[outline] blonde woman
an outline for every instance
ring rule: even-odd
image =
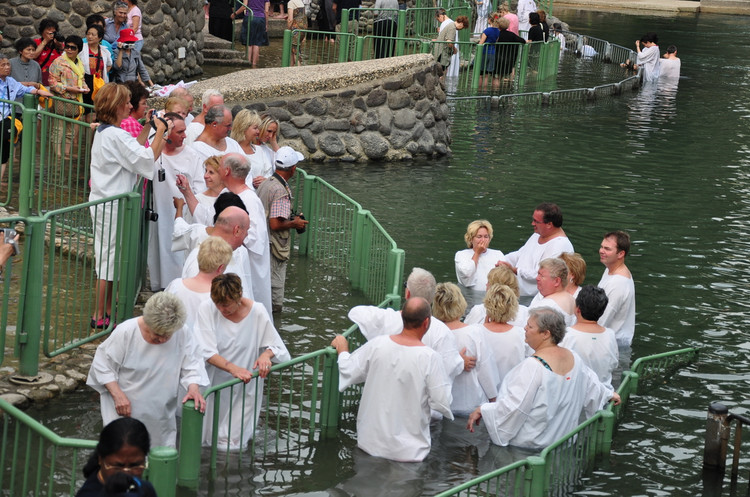
[[[231,137],[239,143],[250,163],[251,169],[246,179],[249,187],[256,188],[266,179],[270,177],[274,171],[273,164],[267,160],[267,156],[264,152],[260,150],[260,145],[257,145],[261,130],[262,121],[260,116],[257,112],[247,109],[243,109],[234,117]]]
[[[486,289],[488,272],[500,261],[504,261],[505,257],[502,251],[488,248],[493,236],[493,228],[489,221],[481,219],[470,222],[468,226],[464,238],[468,248],[457,252],[455,256],[455,268],[458,282],[465,287],[482,292]]]
[[[586,275],[587,266],[585,261],[579,253],[571,253],[565,252],[558,257],[563,260],[568,268],[568,283],[566,287],[566,291],[571,294],[574,298],[578,296],[582,285],[585,279]]]
[[[520,297],[520,291],[517,277],[509,267],[504,265],[500,265],[489,272],[487,286],[488,290],[494,284],[507,285],[513,292],[518,300]],[[487,313],[484,302],[474,306],[464,320],[465,324],[479,324],[484,323]],[[528,315],[528,308],[519,303],[517,311],[514,318],[510,318],[509,323],[522,328],[526,323]]]

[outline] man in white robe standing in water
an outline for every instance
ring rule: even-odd
[[[339,334],[331,343],[338,353],[339,385],[340,392],[352,385],[364,382],[357,420],[357,442],[359,448],[371,455],[402,462],[420,462],[428,455],[431,447],[430,428],[430,408],[451,419],[451,383],[443,368],[441,357],[421,341],[430,326],[430,305],[424,298],[416,297],[406,301],[401,312],[403,327],[400,333],[393,335],[381,335],[363,345],[353,353],[349,353],[347,340]]]
[[[613,231],[605,234],[599,250],[600,260],[606,267],[598,286],[605,290],[609,301],[604,313],[598,321],[599,326],[614,329],[618,345],[623,346],[628,346],[632,343],[635,325],[635,289],[632,275],[625,263],[625,259],[630,249],[630,236],[625,231]]]
[[[499,261],[496,265],[505,264],[517,275],[522,304],[527,305],[538,292],[536,280],[539,268],[539,262],[544,259],[557,257],[564,252],[575,253],[574,249],[570,241],[562,228],[563,220],[561,209],[555,203],[541,203],[535,209],[532,216],[532,226],[535,232],[519,250],[506,254],[506,261]]]

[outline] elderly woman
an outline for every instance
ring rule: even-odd
[[[87,43],[84,44],[82,52],[79,56],[85,72],[84,78],[87,87],[93,91],[83,93],[83,102],[92,106],[93,104],[94,77],[98,77],[105,83],[109,81],[108,74],[113,64],[111,53],[100,44],[103,39],[104,33],[104,28],[97,24],[93,24],[87,28],[86,35]],[[94,117],[87,108],[83,113],[89,117]]]
[[[87,497],[105,495],[104,490],[106,481],[117,473],[127,472],[131,477],[141,479],[144,471],[147,466],[147,457],[149,453],[151,444],[149,433],[145,425],[139,420],[129,417],[115,419],[102,429],[97,445],[83,469],[83,474],[86,480],[75,497]],[[156,492],[150,482],[140,480],[141,496],[148,497],[156,496]]]
[[[186,316],[185,308],[179,298],[171,294],[160,292],[152,296],[145,304],[142,316],[120,323],[107,340],[98,346],[86,383],[100,393],[102,419],[105,425],[120,417],[133,417],[141,420],[147,427],[155,446],[176,447],[176,412],[178,405],[177,388],[180,384],[188,391],[182,402],[193,400],[197,409],[205,410],[205,402],[198,387],[208,385],[205,369],[192,336],[184,327]]]
[[[277,363],[290,360],[290,355],[264,307],[243,296],[241,280],[235,273],[218,275],[211,284],[211,302],[202,303],[198,313],[197,331],[201,339],[203,357],[208,364],[208,371],[212,387],[237,378],[247,384],[245,388],[223,389],[218,399],[220,403],[217,438],[219,447],[240,450],[245,447],[254,434],[263,396],[263,384],[270,371],[272,361]],[[210,445],[212,440],[213,412],[211,407],[204,419],[203,444]],[[209,403],[218,401],[214,396]],[[250,370],[257,370],[257,376]]]
[[[112,18],[106,18],[104,27],[105,29],[104,39],[115,49],[114,52],[116,52],[117,42],[121,31],[128,28],[128,4],[123,0],[116,0],[113,4],[113,14]]]
[[[539,293],[534,298],[529,305],[529,310],[539,307],[550,307],[560,312],[564,317],[567,325],[570,326],[575,323],[575,301],[571,294],[566,291],[566,287],[568,282],[568,269],[564,261],[558,258],[547,258],[540,262],[536,280]]]
[[[273,164],[267,160],[267,154],[260,150],[260,145],[257,145],[261,130],[262,120],[259,114],[255,111],[247,109],[243,109],[235,116],[231,133],[231,137],[240,144],[251,165],[251,169],[246,179],[250,187],[257,188],[262,182],[273,174],[274,171]]]
[[[459,321],[466,308],[466,302],[459,287],[452,283],[441,283],[437,285],[432,307],[434,317],[444,322],[454,333],[457,345],[462,354],[476,359],[475,367],[461,372],[453,379],[451,410],[454,415],[467,416],[474,408],[478,404],[494,400],[497,394],[498,379],[496,361],[491,351],[483,340],[478,328],[463,324]]]
[[[568,283],[565,290],[575,298],[578,294],[586,276],[587,266],[585,261],[580,254],[576,253],[564,252],[558,257],[565,262],[568,269]]]
[[[158,119],[156,123],[157,132],[149,148],[142,146],[151,128],[147,123],[137,140],[119,126],[129,116],[131,109],[130,92],[124,85],[109,83],[101,88],[94,99],[97,119],[101,124],[95,131],[91,153],[90,192],[89,201],[95,201],[132,191],[139,175],[152,179],[154,175],[154,162],[160,155],[164,145],[164,134],[171,129],[172,123],[168,122],[169,129]],[[90,210],[94,224],[94,248],[97,276],[96,300],[97,306],[90,325],[94,328],[107,328],[110,324],[112,285],[118,264],[117,235],[117,202],[90,206]]]
[[[483,404],[470,415],[467,426],[471,432],[483,417],[487,430],[493,443],[503,446],[510,445],[532,449],[543,449],[576,427],[582,414],[589,418],[611,400],[617,405],[620,401],[619,395],[599,381],[594,371],[587,367],[576,353],[559,346],[565,334],[565,322],[557,311],[547,308],[538,308],[531,311],[525,330],[525,341],[534,351],[534,355],[525,359],[504,377],[496,402]]]
[[[78,56],[83,47],[83,41],[81,37],[74,35],[70,35],[65,40],[64,54],[54,60],[49,69],[49,77],[50,91],[62,98],[83,102],[82,94],[90,91],[85,82],[85,70]],[[83,109],[78,105],[55,101],[55,112],[68,117],[78,117]]]
[[[493,235],[493,228],[488,220],[474,220],[468,226],[464,238],[468,248],[457,252],[455,256],[455,266],[457,279],[460,284],[471,289],[482,292],[486,289],[488,272],[500,261],[504,261],[505,257],[502,251],[488,248]]]
[[[614,330],[600,326],[597,322],[604,312],[608,303],[608,297],[603,289],[590,285],[582,287],[576,299],[576,322],[572,327],[568,327],[562,346],[578,353],[586,364],[596,373],[600,381],[606,385],[611,386],[612,378],[612,371],[617,367],[619,359],[619,351]]]

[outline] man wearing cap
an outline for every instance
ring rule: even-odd
[[[139,74],[142,82],[148,86],[153,86],[153,83],[147,70],[141,58],[140,52],[134,49],[135,44],[138,40],[135,35],[133,29],[121,29],[117,44],[117,55],[113,65],[114,81],[120,83],[127,81],[136,81]]]
[[[268,225],[271,253],[271,273],[272,309],[274,313],[281,312],[283,305],[285,280],[287,263],[291,252],[290,235],[290,230],[295,229],[299,232],[304,231],[309,221],[305,220],[301,213],[297,216],[292,216],[292,195],[287,181],[295,174],[296,164],[305,158],[302,154],[287,146],[282,146],[275,154],[275,166],[276,170],[270,178],[259,185],[257,192],[264,207]]]

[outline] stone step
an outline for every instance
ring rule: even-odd
[[[204,63],[223,65],[231,64],[232,65],[245,65],[249,64],[243,51],[234,50],[228,49],[203,49]]]

